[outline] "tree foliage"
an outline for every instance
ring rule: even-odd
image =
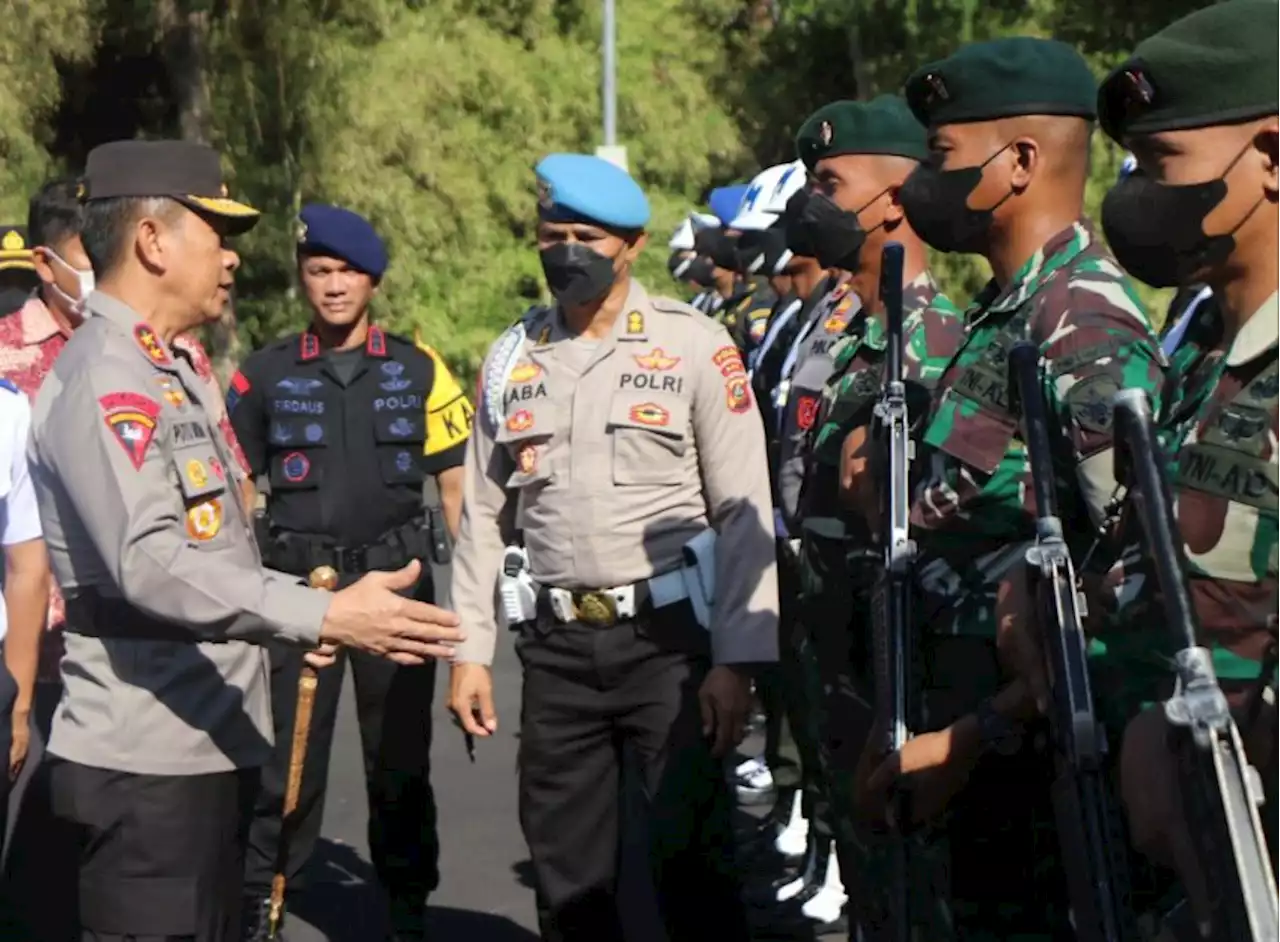
[[[368,215],[389,243],[393,262],[378,299],[380,316],[398,330],[419,330],[465,373],[475,368],[488,341],[542,291],[532,245],[533,165],[547,151],[593,149],[600,141],[600,0],[54,0],[11,4],[0,37],[0,181],[0,214],[20,220],[29,193],[50,174],[78,172],[90,147],[116,138],[178,136],[207,140],[222,150],[232,191],[264,210],[263,223],[242,240],[236,318],[210,339],[216,352],[233,359],[240,343],[256,344],[298,326],[306,319],[293,282],[296,210],[308,200],[339,202]],[[618,0],[618,129],[633,171],[651,195],[655,246],[643,256],[640,277],[665,291],[665,235],[712,187],[750,176],[759,167],[792,158],[794,132],[807,114],[826,101],[894,90],[917,64],[945,55],[960,41],[1020,33],[1063,38],[1079,45],[1102,73],[1149,33],[1198,5],[1190,0],[666,0]],[[963,301],[986,279],[981,264],[963,257],[936,260],[950,293]],[[1099,139],[1089,193],[1091,210],[1114,178],[1120,155]]]

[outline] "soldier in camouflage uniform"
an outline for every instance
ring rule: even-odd
[[[809,589],[803,616],[814,643],[821,689],[819,714],[833,825],[843,874],[865,932],[883,922],[874,880],[885,869],[871,863],[874,847],[854,827],[852,776],[870,728],[874,700],[870,664],[870,594],[881,555],[863,518],[840,506],[842,445],[856,428],[865,430],[882,385],[886,336],[878,290],[883,244],[893,240],[904,246],[904,376],[910,388],[914,415],[927,410],[930,391],[965,337],[960,311],[938,290],[927,269],[927,248],[908,225],[895,193],[928,152],[925,130],[899,97],[886,95],[869,102],[840,101],[824,106],[803,124],[797,140],[799,153],[816,178],[818,191],[807,204],[800,224],[817,247],[820,263],[851,271],[851,288],[862,304],[831,351],[834,367],[821,392],[809,434],[808,463],[801,503],[801,559]]]
[[[1018,339],[1039,345],[1067,541],[1075,549],[1087,547],[1113,493],[1110,396],[1122,386],[1158,390],[1164,363],[1140,304],[1117,264],[1081,214],[1096,96],[1095,80],[1078,52],[1052,40],[1012,38],[970,45],[913,73],[905,87],[908,104],[930,133],[931,158],[910,176],[897,194],[913,229],[937,250],[981,253],[995,276],[966,312],[967,340],[943,373],[922,437],[911,521],[919,549],[921,733],[876,768],[859,799],[868,813],[883,816],[889,790],[906,776],[914,818],[933,821],[950,859],[949,886],[934,887],[932,897],[945,907],[956,937],[967,939],[1046,939],[1068,930],[1049,799],[1050,763],[1037,749],[1037,702],[1010,667],[1012,629],[1032,614],[1021,565],[1035,532],[1028,462],[1008,384],[1007,352]]]
[[[1116,185],[1104,202],[1102,223],[1119,260],[1134,276],[1158,288],[1205,282],[1214,296],[1196,312],[1172,358],[1172,377],[1162,397],[1159,428],[1187,560],[1191,597],[1221,685],[1232,702],[1249,755],[1269,793],[1261,816],[1274,854],[1276,849],[1276,764],[1275,653],[1277,625],[1277,498],[1280,383],[1277,360],[1277,133],[1278,6],[1268,0],[1230,0],[1189,15],[1144,42],[1103,84],[1098,100],[1103,130],[1133,151],[1142,171]],[[1170,641],[1136,526],[1125,516],[1119,557],[1106,579],[1105,657],[1098,670],[1107,691],[1101,701],[1131,710],[1171,694]],[[1177,769],[1165,747],[1165,719],[1159,710],[1139,715],[1127,732],[1120,764],[1134,842],[1162,864],[1174,866],[1199,909],[1197,864],[1181,813]]]

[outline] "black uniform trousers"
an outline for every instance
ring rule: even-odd
[[[519,814],[535,872],[541,937],[549,942],[620,942],[624,937],[617,906],[623,748],[635,755],[645,799],[645,823],[653,885],[669,942],[744,942],[748,938],[735,867],[731,822],[732,804],[721,761],[712,758],[701,724],[698,692],[709,665],[709,639],[685,602],[604,628],[559,623],[546,614],[523,629],[515,645],[524,669],[519,759]]]
[[[369,806],[368,836],[374,868],[391,901],[393,919],[417,919],[427,896],[438,884],[438,847],[434,796],[429,780],[435,669],[434,660],[418,667],[401,667],[386,659],[356,651],[343,651],[335,664],[319,672],[295,828],[291,836],[287,864],[288,885],[291,893],[304,887],[303,869],[320,836],[332,740],[345,668],[349,661],[353,674]],[[276,865],[300,674],[304,661],[300,652],[275,648],[270,651],[272,704],[276,746],[270,762],[264,767],[249,842],[245,874],[245,894],[267,897]]]
[[[245,839],[258,775],[256,769],[185,776],[144,775],[97,768],[55,758],[49,764],[53,815],[77,835],[80,940],[89,942],[239,942],[240,911]]]

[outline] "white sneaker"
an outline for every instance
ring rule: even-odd
[[[777,891],[776,898],[779,903],[785,902],[796,896],[805,888],[806,884],[802,874],[791,882],[785,885]]]
[[[809,823],[802,813],[803,794],[798,788],[793,797],[792,808],[786,825],[775,840],[775,851],[786,857],[798,857],[803,855],[806,849],[809,830]]]
[[[745,760],[736,766],[733,770],[733,775],[735,779],[742,779],[748,777],[762,768],[766,768],[766,763],[762,757],[754,757]]]
[[[824,883],[819,892],[804,904],[801,911],[805,917],[820,923],[831,923],[839,918],[848,898],[841,879],[838,860],[833,842],[830,853]]]
[[[758,804],[769,799],[774,789],[772,774],[767,766],[762,763],[747,775],[738,777],[736,781],[736,791],[739,801],[748,804]]]

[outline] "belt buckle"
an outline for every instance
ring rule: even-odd
[[[597,628],[608,628],[616,624],[618,619],[616,598],[611,594],[599,591],[576,594],[573,600],[575,613],[579,621]]]
[[[340,573],[353,574],[363,573],[366,569],[366,553],[363,547],[336,547],[333,552],[337,568]]]

